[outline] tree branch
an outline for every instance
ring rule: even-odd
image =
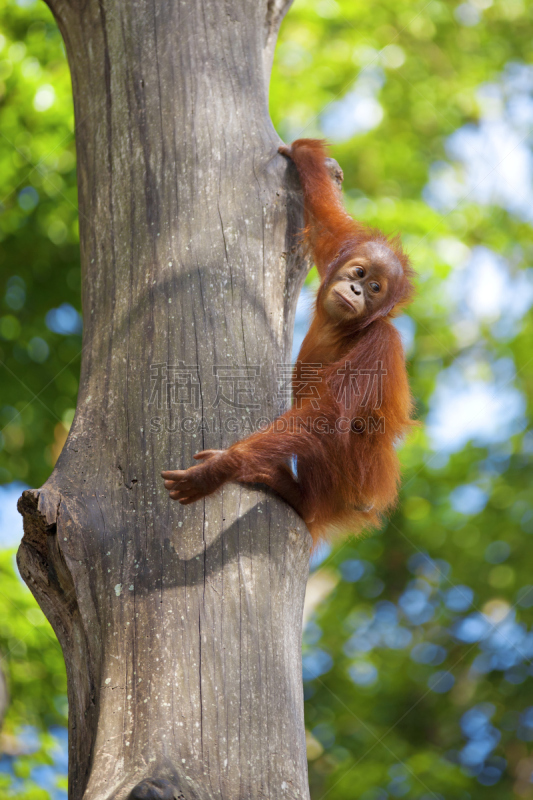
[[[292,4],[294,0],[267,0],[265,47],[264,54],[264,58],[265,70],[267,77],[270,75],[273,59],[277,36],[282,20]]]

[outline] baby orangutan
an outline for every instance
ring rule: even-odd
[[[312,323],[300,350],[293,377],[293,407],[263,431],[255,433],[224,450],[205,450],[193,456],[201,462],[186,470],[173,470],[161,472],[171,498],[187,505],[214,492],[227,481],[266,484],[288,502],[306,522],[314,542],[335,531],[353,533],[380,524],[381,516],[396,502],[400,467],[394,446],[410,427],[412,405],[401,338],[390,317],[411,300],[413,272],[399,242],[354,220],[345,212],[340,193],[327,170],[325,144],[321,140],[301,139],[278,149],[295,163],[303,189],[305,216],[304,238],[321,278]],[[302,370],[313,374],[313,392],[301,393]],[[295,456],[297,464],[297,477],[288,466]]]

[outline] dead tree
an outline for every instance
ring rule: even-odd
[[[308,798],[300,654],[302,613],[310,540],[302,521],[280,500],[258,487],[233,486],[201,503],[185,507],[170,502],[159,474],[161,469],[191,465],[194,451],[224,447],[249,432],[249,426],[279,413],[276,390],[280,364],[287,363],[296,300],[306,267],[295,241],[301,221],[296,178],[277,151],[279,140],[268,114],[268,81],[278,27],[290,0],[48,0],[65,40],[73,85],[77,142],[84,334],[78,406],[70,434],[52,476],[40,490],[25,492],[20,502],[25,532],[18,556],[20,570],[59,638],[67,666],[69,703],[69,799],[121,800],[125,797],[235,800]]]

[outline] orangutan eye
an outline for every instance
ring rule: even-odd
[[[355,272],[357,275],[357,276],[361,278],[364,277],[364,273],[365,275],[363,268],[359,267],[358,266],[355,270]]]
[[[373,282],[369,284],[372,291],[376,293],[380,291],[380,286],[377,282]]]

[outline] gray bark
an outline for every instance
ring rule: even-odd
[[[129,796],[235,800],[308,798],[300,656],[302,615],[310,539],[302,522],[286,504],[260,488],[231,485],[204,502],[184,507],[169,501],[159,470],[189,466],[197,449],[225,447],[248,432],[223,423],[276,416],[277,364],[287,363],[296,300],[307,266],[294,240],[302,221],[299,202],[289,202],[297,180],[277,150],[279,142],[268,115],[268,80],[277,28],[291,0],[52,0],[51,5],[65,40],[72,76],[76,118],[84,327],[82,365],[77,411],[67,443],[49,480],[40,490],[25,492],[19,503],[26,531],[18,555],[20,570],[60,639],[67,667],[69,700],[69,799],[118,800]],[[199,366],[198,409],[151,401],[151,364]],[[236,409],[217,401],[217,384],[212,365],[261,366],[255,387],[260,409]],[[208,425],[193,432],[179,428],[184,416]]]

